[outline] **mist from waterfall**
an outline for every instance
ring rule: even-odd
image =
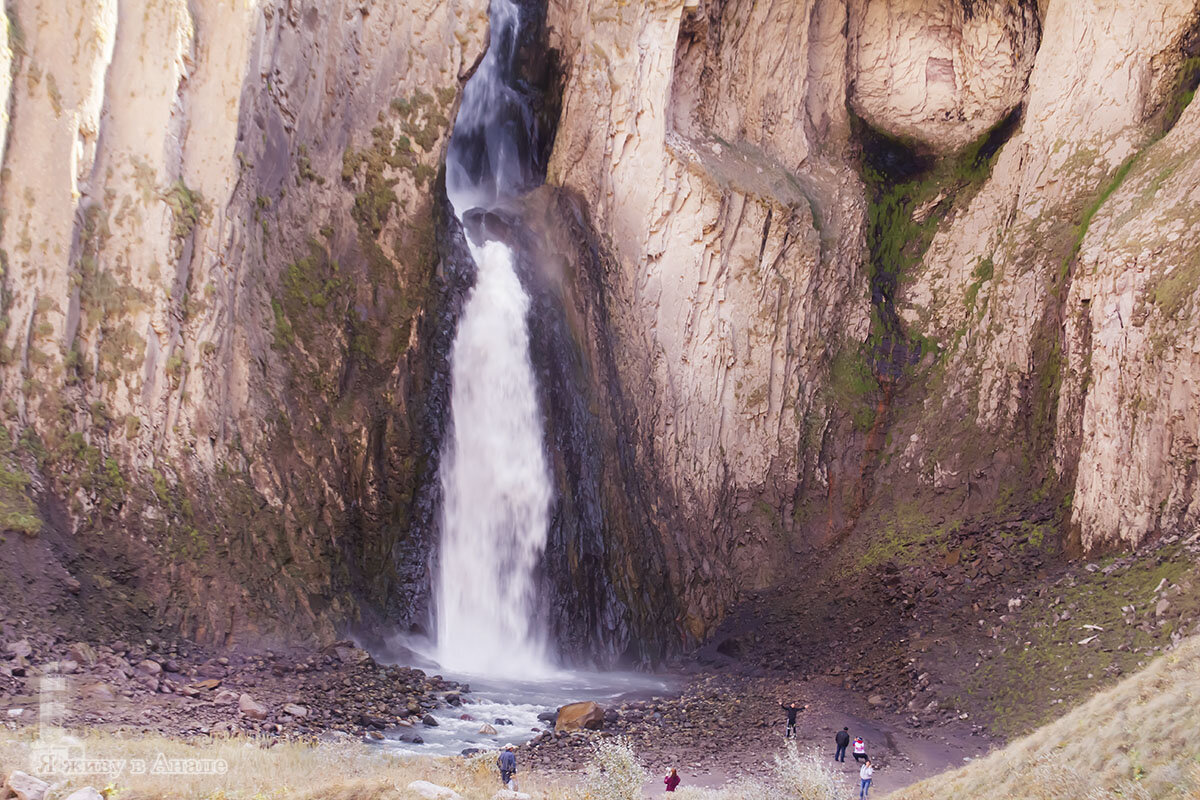
[[[500,241],[469,245],[477,267],[476,282],[466,300],[451,352],[451,423],[439,472],[442,490],[441,537],[435,592],[438,662],[447,670],[493,676],[529,677],[552,673],[544,627],[536,607],[536,570],[546,544],[552,493],[535,378],[530,359],[527,319],[530,301],[515,270],[513,249]],[[528,189],[536,179],[531,146],[535,123],[528,101],[515,87],[515,63],[521,9],[511,0],[491,0],[491,45],[466,87],[447,154],[446,189],[459,221],[474,208],[489,208]]]

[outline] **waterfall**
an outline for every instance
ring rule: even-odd
[[[521,677],[550,672],[546,638],[536,607],[536,572],[546,541],[552,492],[535,379],[530,359],[527,319],[530,300],[515,271],[513,250],[501,241],[471,242],[470,250],[477,267],[476,281],[467,298],[451,350],[451,424],[440,467],[442,493],[441,540],[435,596],[438,662],[447,670]],[[538,180],[532,145],[536,127],[529,103],[516,86],[515,62],[521,18],[514,0],[491,0],[491,45],[466,87],[447,154],[447,193],[460,221],[474,208],[489,208],[530,188]]]

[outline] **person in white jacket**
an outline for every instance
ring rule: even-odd
[[[868,758],[860,770],[861,787],[860,792],[860,800],[866,800],[869,795],[870,786],[872,781],[874,770],[872,763]]]

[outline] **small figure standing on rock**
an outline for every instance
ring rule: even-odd
[[[860,790],[860,800],[866,800],[868,797],[874,771],[871,761],[868,758],[860,770],[861,787]]]
[[[801,707],[794,701],[790,703],[785,703],[780,700],[780,707],[786,712],[786,720],[785,739],[789,739],[793,737],[795,733],[798,712],[803,709],[807,709],[807,705]]]
[[[517,771],[517,766],[514,745],[508,744],[501,753],[497,762],[500,773],[501,780],[503,785],[513,791],[517,791],[517,787],[515,775]]]
[[[870,763],[866,753],[865,744],[864,740],[860,737],[855,737],[853,745],[853,756],[856,762],[857,763],[861,761]]]
[[[835,761],[844,763],[846,750],[850,741],[850,737],[848,733],[848,727],[845,727],[836,734],[835,739],[836,748],[835,757]]]
[[[676,769],[676,768],[671,767],[668,773],[664,780],[667,792],[674,792],[680,783],[681,781]]]

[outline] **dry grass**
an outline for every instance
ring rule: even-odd
[[[1200,800],[1200,637],[1193,637],[1112,688],[1098,694],[1062,718],[968,766],[929,779],[887,796],[889,800],[1117,800]]]
[[[976,762],[888,795],[889,800],[1200,800],[1200,637],[1192,637],[1136,674],[1096,696],[1061,719]],[[97,776],[70,779],[55,788],[45,800],[60,800],[80,786],[112,787],[115,800],[167,799],[242,800],[413,800],[416,796],[405,788],[413,780],[425,780],[457,790],[465,800],[491,800],[499,786],[492,753],[469,758],[401,758],[355,742],[313,745],[282,742],[269,747],[254,739],[223,739],[190,743],[161,738],[93,732],[84,734],[79,744],[89,758],[141,759],[150,764],[161,753],[171,759],[222,759],[229,769],[223,775],[135,775],[128,769],[113,779]],[[851,794],[838,775],[791,747],[764,780],[746,779],[720,790],[684,788],[676,794],[682,800],[834,800]],[[577,781],[565,777],[563,784],[522,773],[521,789],[537,800],[632,800],[644,775],[631,748],[616,740],[597,750],[595,764]],[[32,732],[0,731],[0,776],[31,765]]]
[[[149,766],[161,752],[169,759],[222,759],[229,769],[222,775],[134,775],[128,767],[118,777],[93,776],[65,779],[45,800],[60,800],[82,786],[111,787],[110,800],[308,800],[412,800],[418,796],[405,788],[413,780],[425,780],[457,790],[465,800],[490,800],[501,786],[494,766],[495,754],[484,754],[470,759],[398,757],[358,743],[308,745],[301,743],[281,743],[265,747],[256,739],[238,738],[189,743],[160,737],[126,736],[91,731],[79,737],[87,758],[143,759]],[[30,770],[32,735],[0,730],[0,779],[13,769]],[[554,800],[563,792],[550,781],[537,782],[523,773],[521,789],[539,800]]]

